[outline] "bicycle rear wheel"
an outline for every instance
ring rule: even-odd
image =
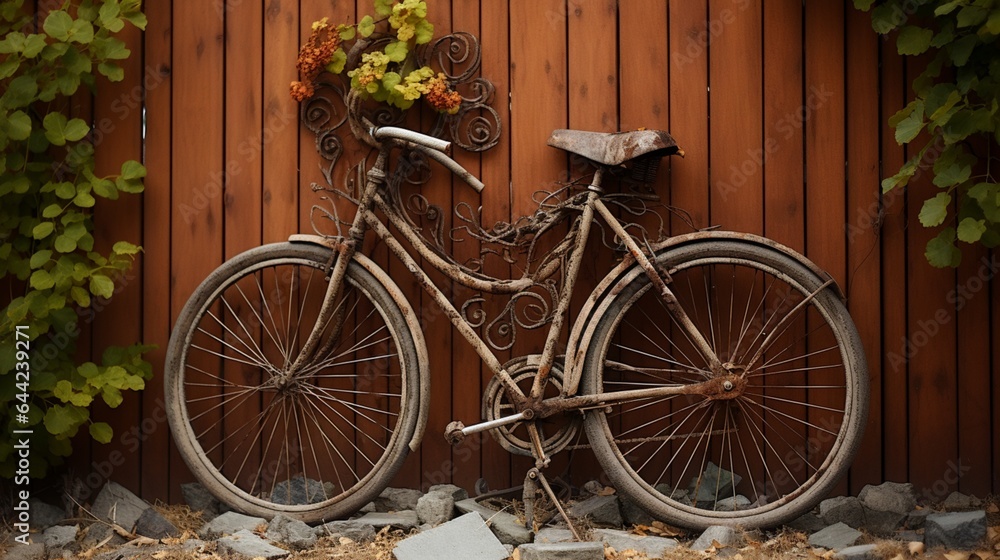
[[[772,526],[794,519],[823,499],[852,462],[867,416],[868,387],[867,370],[859,336],[841,300],[812,271],[777,250],[737,241],[709,241],[667,250],[656,257],[658,263],[672,275],[671,287],[688,315],[729,371],[741,379],[733,389],[735,398],[711,400],[701,396],[677,395],[636,400],[611,408],[588,411],[585,422],[587,435],[600,462],[618,489],[660,520],[699,530],[711,525]],[[584,394],[701,382],[714,376],[707,363],[666,308],[644,273],[634,269],[622,289],[599,311],[594,336],[589,347],[581,387]]]
[[[353,261],[348,267],[335,318],[324,325],[322,343],[304,367],[293,373],[290,368],[316,321],[326,291],[325,268],[332,255],[330,249],[306,244],[279,243],[250,250],[223,264],[199,286],[180,314],[167,351],[165,384],[169,422],[180,453],[199,481],[223,502],[240,511],[269,518],[280,512],[310,522],[348,516],[380,493],[403,462],[417,422],[418,369],[417,352],[402,311],[375,277]]]

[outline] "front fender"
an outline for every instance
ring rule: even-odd
[[[417,424],[413,435],[408,445],[411,451],[416,451],[420,444],[427,424],[429,410],[430,388],[429,361],[426,343],[416,314],[398,287],[383,269],[365,255],[355,251],[353,259],[386,287],[387,291],[401,310],[406,320],[415,343],[418,362],[419,398],[416,404],[418,408]],[[290,243],[307,243],[322,246],[338,252],[344,248],[342,239],[315,235],[297,234],[289,237]]]
[[[627,254],[616,267],[606,275],[591,293],[577,316],[570,334],[567,349],[563,394],[574,395],[578,389],[584,360],[591,341],[593,326],[592,318],[600,309],[601,302],[605,300],[605,295],[637,264],[633,256]],[[832,280],[831,276],[802,254],[782,244],[758,235],[726,231],[698,231],[698,232],[672,237],[652,245],[653,252],[658,254],[662,251],[707,241],[727,240],[761,246],[778,251],[800,263],[823,281]],[[847,298],[835,280],[830,286],[843,301]]]

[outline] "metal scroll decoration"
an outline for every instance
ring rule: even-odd
[[[531,281],[527,289],[508,296],[505,303],[495,304],[493,295],[473,294],[457,309],[473,328],[481,328],[486,342],[497,351],[513,348],[519,330],[540,328],[551,321],[563,284],[567,259],[576,234],[584,197],[587,176],[561,185],[553,191],[539,191],[533,196],[539,207],[533,214],[490,226],[483,224],[480,209],[461,201],[453,208],[453,228],[446,232],[446,214],[412,186],[428,182],[432,168],[422,152],[402,150],[394,160],[385,195],[393,212],[423,237],[425,248],[472,276],[488,280],[497,280],[486,273],[489,259]],[[362,117],[379,126],[398,126],[404,124],[405,114],[397,108],[368,101],[352,90],[345,75],[323,74],[316,85],[314,96],[301,104],[301,121],[314,135],[325,183],[311,186],[327,204],[313,206],[312,227],[322,235],[343,236],[351,222],[338,214],[338,199],[357,205],[369,161],[367,154],[375,144],[360,124]],[[450,141],[457,147],[470,152],[484,152],[499,143],[502,119],[491,106],[496,90],[490,81],[479,76],[481,53],[479,41],[470,33],[458,32],[443,37],[416,50],[416,66],[429,66],[445,74],[448,84],[463,97],[456,114],[440,113],[427,133]],[[659,198],[632,193],[606,194],[605,201],[627,219],[629,233],[645,243],[665,236],[664,218],[654,211]],[[364,52],[382,48],[388,37],[358,40],[348,54],[347,67],[354,67]],[[479,244],[479,256],[459,262],[447,246],[465,241]],[[607,246],[620,250],[621,240],[609,239],[602,230],[601,237]],[[643,217],[652,213],[659,217],[651,220]]]

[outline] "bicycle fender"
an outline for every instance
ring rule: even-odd
[[[416,451],[422,440],[428,420],[429,410],[427,404],[430,398],[430,383],[428,351],[418,317],[396,284],[380,266],[360,252],[355,252],[353,259],[384,286],[405,317],[416,347],[418,361],[419,397],[417,401],[418,411],[417,422],[414,433],[408,445],[411,451]],[[343,239],[304,234],[296,234],[289,237],[290,243],[307,243],[321,246],[339,252],[344,248]]]
[[[623,282],[631,281],[634,275],[641,273],[632,255],[626,255],[618,265],[604,277],[591,293],[578,314],[571,331],[567,349],[563,395],[576,395],[582,374],[583,363],[591,341],[595,325],[591,318],[600,316],[613,299]],[[831,276],[804,255],[785,245],[758,235],[727,231],[710,230],[712,231],[700,231],[673,237],[652,245],[654,253],[697,243],[722,240],[742,242],[776,250],[796,261],[812,272],[822,281],[832,280]],[[835,280],[830,286],[842,301],[847,301],[844,293]]]

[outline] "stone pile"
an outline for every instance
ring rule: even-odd
[[[117,484],[107,483],[89,509],[98,520],[88,527],[64,521],[62,511],[37,503],[44,524],[30,546],[12,546],[5,557],[14,560],[44,560],[74,557],[100,543],[116,545],[119,549],[93,555],[94,560],[114,560],[139,551],[136,541],[127,544],[120,532],[145,537],[142,552],[212,549],[233,558],[279,559],[314,546],[322,537],[346,538],[359,543],[371,540],[386,526],[409,534],[393,550],[396,560],[430,560],[444,557],[474,560],[506,560],[517,549],[521,560],[541,559],[604,560],[606,547],[617,551],[636,550],[651,559],[660,558],[677,548],[701,552],[735,551],[752,539],[739,530],[719,525],[691,535],[659,536],[648,530],[643,535],[628,529],[652,524],[652,518],[628,499],[606,491],[594,491],[567,504],[569,515],[578,521],[588,542],[576,542],[571,531],[556,521],[534,534],[510,510],[498,511],[470,497],[466,491],[454,485],[434,485],[426,493],[410,489],[389,488],[349,520],[337,520],[312,526],[283,514],[267,520],[227,510],[197,483],[184,485],[183,496],[191,508],[202,512],[203,524],[196,537],[182,542],[165,538],[178,536],[179,530],[147,503]],[[936,509],[918,506],[912,485],[889,482],[865,487],[858,496],[828,498],[789,526],[808,535],[808,547],[832,550],[837,558],[862,560],[877,557],[873,538],[922,543],[928,550],[936,548],[976,550],[987,536],[987,514],[977,499],[954,492]],[[750,500],[733,492],[739,480],[724,470],[709,464],[705,474],[715,478],[712,487],[724,488],[734,508],[746,507]],[[323,487],[316,481],[298,479],[276,488],[292,503],[303,503]],[[699,486],[682,489],[687,500],[694,505],[709,499]]]

